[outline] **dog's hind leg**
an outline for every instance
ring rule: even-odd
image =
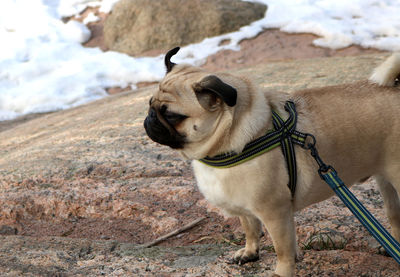
[[[376,176],[376,180],[380,190],[382,196],[384,201],[385,210],[389,221],[391,225],[391,234],[396,240],[400,242],[400,202],[398,193],[392,184],[383,177],[381,176]]]
[[[255,261],[259,259],[259,245],[261,230],[261,224],[260,220],[253,216],[240,216],[240,221],[245,232],[246,238],[246,246],[236,252],[233,259],[236,263],[243,264],[247,262]]]

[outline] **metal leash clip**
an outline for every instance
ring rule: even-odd
[[[328,171],[332,171],[336,173],[336,170],[330,165],[325,164],[319,155],[319,154],[316,147],[316,141],[315,137],[311,134],[307,133],[305,133],[306,137],[305,140],[306,142],[308,137],[312,138],[312,142],[306,143],[304,144],[303,148],[311,151],[311,155],[316,161],[319,167],[318,172],[322,180],[326,180],[323,177],[323,173],[327,173]]]

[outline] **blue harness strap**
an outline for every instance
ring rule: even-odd
[[[343,182],[338,176],[335,170],[329,170],[329,172],[320,174],[322,178],[332,189],[357,218],[371,234],[384,248],[395,260],[396,262],[400,264],[400,245],[362,204],[354,195],[344,184]]]

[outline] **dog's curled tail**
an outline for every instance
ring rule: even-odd
[[[400,53],[396,53],[392,55],[376,68],[375,69],[369,79],[372,82],[377,84],[381,86],[393,86],[398,84],[399,83],[400,75]]]

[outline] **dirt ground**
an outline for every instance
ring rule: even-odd
[[[245,244],[239,221],[234,218],[227,219],[205,201],[195,186],[189,163],[178,160],[163,148],[156,148],[157,155],[151,152],[153,146],[149,146],[144,133],[135,129],[139,133],[137,145],[133,148],[138,158],[123,165],[118,164],[113,168],[112,162],[106,163],[107,166],[98,165],[94,162],[83,170],[78,170],[69,178],[70,185],[74,186],[74,180],[80,180],[79,185],[88,196],[96,189],[107,192],[99,203],[86,203],[84,194],[73,194],[65,185],[66,180],[57,178],[58,172],[49,172],[41,178],[31,179],[22,178],[18,183],[4,181],[3,189],[11,183],[15,186],[15,198],[22,197],[18,195],[19,189],[37,193],[38,200],[42,206],[26,201],[26,206],[33,206],[28,214],[10,210],[8,218],[0,218],[0,234],[28,236],[37,238],[54,236],[75,239],[79,238],[140,244],[153,240],[171,230],[178,228],[201,217],[207,217],[204,221],[185,232],[166,240],[158,245],[173,247],[197,244],[223,244],[235,247]],[[377,247],[373,242],[365,241],[366,231],[358,224],[354,225],[352,217],[337,200],[331,200],[311,207],[296,216],[296,222],[303,228],[298,228],[299,238],[305,252],[303,265],[298,265],[299,276],[329,276],[330,266],[318,265],[318,259],[329,261],[336,273],[341,271],[336,268],[344,267],[343,276],[396,276],[396,267],[385,259],[382,255],[377,255]],[[240,51],[222,51],[209,57],[203,67],[213,71],[237,69],[271,62],[297,60],[322,57],[351,56],[366,54],[381,53],[381,51],[353,46],[340,50],[333,50],[313,46],[312,41],[317,37],[309,34],[289,34],[274,30],[266,30],[254,38],[242,41]],[[369,197],[379,195],[372,183],[365,187],[357,189],[357,195],[379,214],[383,216],[381,200],[373,201]],[[88,24],[94,36],[84,45],[88,47],[99,47],[106,51],[102,36],[102,24],[106,15],[102,15],[102,21]],[[320,244],[313,245],[313,236],[318,233],[335,239],[330,251],[321,251],[316,258],[306,250],[312,249],[317,250]],[[0,132],[10,130],[41,115],[28,115],[12,121],[0,122]],[[159,182],[160,187],[167,186],[169,182],[177,184],[174,191],[179,199],[173,198],[168,190],[158,191],[150,184],[139,183],[148,180]],[[389,263],[387,271],[370,275],[362,265],[368,260],[367,254],[377,261],[369,263],[376,273],[380,264]],[[51,206],[49,199],[58,199],[60,193],[70,207],[60,207],[52,213],[48,212]],[[83,203],[95,206],[102,212],[95,216],[78,205],[74,208],[74,203]],[[270,238],[266,235],[262,240],[265,251],[273,252]],[[164,53],[165,49],[142,55],[156,55]],[[351,270],[350,260],[361,266]],[[122,90],[113,87],[110,92],[117,93]],[[139,184],[132,185],[131,179],[138,179]],[[11,195],[9,205],[13,205],[15,199]],[[356,252],[360,247],[365,250],[360,255]],[[111,183],[114,191],[110,192],[107,183]],[[145,164],[154,163],[152,168]],[[324,224],[328,217],[330,224]],[[314,224],[320,220],[323,224]],[[132,201],[137,206],[131,207]],[[46,194],[41,193],[45,187]],[[127,132],[126,137],[133,134]],[[314,268],[310,274],[309,268]],[[122,151],[122,155],[129,155]],[[249,272],[237,271],[245,274]],[[343,246],[337,245],[346,242]]]
[[[339,50],[333,50],[314,46],[312,42],[317,36],[310,34],[289,34],[273,29],[264,31],[254,38],[242,41],[240,45],[241,51],[222,51],[209,57],[203,67],[211,71],[218,71],[236,69],[270,62],[323,57],[344,56],[377,53],[382,52],[375,49],[365,49],[357,46],[353,46]],[[98,239],[105,239],[112,238],[122,242],[143,243],[150,239],[155,239],[157,235],[149,236],[145,229],[150,227],[143,224],[143,229],[138,228],[142,224],[136,219],[119,219],[107,220],[99,218],[95,219],[89,219],[82,217],[77,225],[75,217],[68,218],[57,218],[57,225],[52,221],[46,221],[34,219],[23,219],[19,220],[18,234],[30,236],[50,236],[75,237]],[[243,243],[243,237],[241,233],[240,225],[237,219],[227,219],[218,214],[199,228],[195,228],[188,234],[172,238],[160,244],[170,246],[185,245],[200,240],[199,242],[222,241],[227,240]],[[195,204],[203,198],[197,190],[192,196],[191,200],[183,206],[173,206],[177,204],[170,203],[161,197],[138,195],[136,200],[140,201],[146,207],[150,207],[150,211],[145,212],[150,214],[158,209],[154,207],[167,207],[172,218],[184,212],[191,215],[186,221],[194,220],[204,213],[204,207]],[[100,47],[104,52],[108,50],[103,41],[103,24],[107,15],[99,12],[93,8],[89,8],[82,13],[82,17],[77,20],[82,20],[89,12],[93,12],[101,18],[100,22],[90,23],[87,25],[92,32],[92,38],[85,43],[85,47]],[[42,115],[28,115],[9,121],[0,122],[0,131],[8,129]],[[167,49],[162,49],[141,54],[153,56],[164,53]],[[193,178],[188,166],[184,171],[188,174],[187,178]],[[118,88],[111,88],[111,93],[117,93],[123,91]],[[210,237],[210,233],[219,234],[218,238],[214,236]],[[207,206],[206,202],[202,200],[203,206]],[[30,185],[22,183],[21,187]],[[134,228],[135,233],[128,232]],[[142,84],[141,86],[152,85],[150,84]],[[232,236],[232,230],[236,232]],[[215,213],[219,211],[214,208]]]

